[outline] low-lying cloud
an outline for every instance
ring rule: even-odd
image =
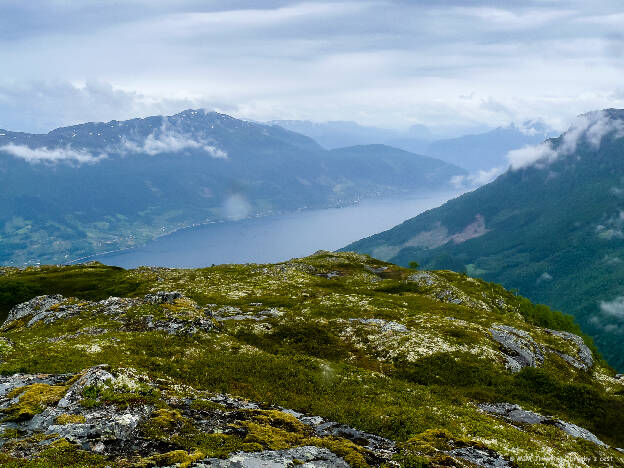
[[[624,138],[624,121],[612,118],[603,110],[579,116],[571,127],[565,132],[559,145],[555,148],[550,140],[536,145],[528,146],[515,150],[510,151],[507,155],[512,171],[534,165],[541,167],[548,165],[560,157],[569,155],[575,152],[578,145],[583,139],[595,149],[599,149],[604,137],[613,133],[615,138]]]
[[[71,161],[79,163],[94,163],[108,156],[103,153],[95,155],[85,150],[78,149],[74,149],[69,146],[57,148],[51,148],[43,147],[31,148],[25,145],[18,145],[11,143],[0,147],[0,152],[5,152],[15,157],[23,159],[31,163],[54,163],[62,161]]]
[[[602,312],[605,316],[613,317],[619,319],[624,319],[624,296],[620,296],[610,301],[600,301],[599,305]]]
[[[465,189],[476,188],[491,182],[502,173],[504,172],[504,168],[500,167],[496,167],[488,170],[480,170],[477,172],[465,175],[459,175],[451,177],[451,184],[458,189]]]
[[[154,132],[147,136],[144,140],[139,142],[131,140],[124,139],[121,146],[121,153],[133,153],[153,155],[168,153],[177,153],[189,149],[197,149],[202,150],[212,157],[219,159],[227,159],[228,155],[227,152],[212,145],[207,142],[182,133],[178,132],[163,125],[158,132]]]

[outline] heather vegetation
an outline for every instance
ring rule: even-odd
[[[462,465],[474,449],[523,466],[624,466],[623,456],[612,447],[624,446],[624,385],[598,355],[564,334],[579,331],[573,321],[558,312],[535,305],[500,286],[448,271],[429,272],[406,269],[357,254],[320,252],[314,256],[273,265],[224,265],[194,270],[155,268],[120,270],[97,264],[62,267],[3,268],[0,284],[28,284],[34,294],[64,294],[14,309],[2,330],[0,373],[10,380],[14,374],[52,374],[57,379],[18,387],[5,411],[5,424],[51,413],[57,424],[32,435],[21,422],[7,428],[2,458],[7,463],[25,463],[19,453],[32,453],[30,464],[115,463],[121,466],[193,465],[203,459],[225,457],[234,452],[253,454],[303,447],[329,451],[353,466],[383,466],[394,460],[406,466]],[[68,441],[65,428],[82,428],[111,407],[138,420],[129,444],[114,452],[109,440],[100,451]],[[517,332],[522,346],[535,352],[535,363],[512,372],[509,359],[518,359],[495,334],[497,329]],[[482,405],[514,404],[543,416],[554,423],[518,423],[480,409]],[[331,421],[386,439],[387,450],[344,432],[322,432],[323,422],[312,423],[307,417]],[[587,429],[600,444],[572,435],[570,427]],[[111,373],[111,379],[82,381],[93,372]],[[50,437],[44,451],[32,437]],[[68,276],[75,280],[76,289],[66,289]],[[108,371],[85,371],[106,363]],[[102,299],[115,293],[128,299]],[[60,398],[76,402],[74,406],[59,403]],[[155,291],[179,291],[159,295]],[[286,407],[299,413],[284,413]]]

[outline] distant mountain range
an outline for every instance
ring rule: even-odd
[[[610,109],[581,116],[576,124],[561,136],[510,154],[511,168],[491,183],[411,219],[392,229],[349,245],[343,250],[353,250],[404,265],[416,260],[425,268],[466,271],[469,275],[500,283],[509,288],[517,288],[523,295],[575,315],[585,332],[591,335],[612,365],[624,370],[624,176],[624,110]]]
[[[309,208],[346,205],[367,197],[443,189],[452,177],[466,173],[463,169],[436,159],[380,145],[361,146],[328,152],[310,138],[273,125],[252,123],[221,114],[188,110],[170,117],[157,116],[120,122],[90,123],[57,129],[45,134],[30,134],[0,130],[0,264],[18,264],[42,262],[59,262],[136,245],[160,235],[192,224],[272,214]]]
[[[352,145],[381,143],[408,151],[430,155],[463,168],[472,173],[499,168],[501,172],[506,168],[508,163],[506,156],[509,151],[540,142],[556,134],[542,122],[528,121],[520,125],[511,125],[504,127],[499,127],[483,133],[469,134],[447,139],[437,139],[427,127],[420,125],[414,126],[405,131],[393,130],[361,125],[346,121],[315,122],[300,120],[278,120],[270,123],[279,125],[286,129],[311,137],[320,144],[329,149]]]
[[[506,169],[508,164],[506,157],[508,152],[529,145],[533,145],[541,142],[548,137],[555,136],[550,129],[540,122],[525,122],[522,126],[512,125],[505,127],[499,127],[485,133],[466,135],[455,138],[436,141],[428,145],[424,152],[450,163],[455,164],[471,172],[482,170],[486,171],[495,168]]]

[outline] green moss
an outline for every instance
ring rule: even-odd
[[[37,383],[27,386],[18,388],[11,391],[6,397],[13,398],[19,397],[19,401],[2,411],[6,414],[5,421],[20,421],[32,418],[35,415],[44,411],[47,406],[54,405],[64,396],[67,391],[67,386],[53,386],[46,384]]]
[[[166,453],[154,455],[144,460],[149,467],[153,465],[158,466],[175,465],[180,468],[185,468],[194,462],[206,458],[203,452],[197,452],[189,453],[183,450],[174,450]]]
[[[68,424],[78,424],[87,422],[83,415],[75,414],[62,414],[58,416],[55,421],[55,424],[63,425]]]
[[[227,412],[231,410],[225,406],[205,399],[196,399],[191,402],[190,408],[195,410],[212,412],[217,411]]]
[[[0,436],[1,437],[7,439],[12,439],[19,438],[20,434],[18,430],[16,429],[5,429],[1,435]]]
[[[93,385],[85,387],[82,392],[82,397],[80,404],[86,408],[90,408],[105,404],[113,404],[124,407],[139,404],[157,404],[160,400],[160,394],[158,390],[146,384],[139,383],[132,387],[123,386],[113,384],[112,381],[107,381],[100,385]]]

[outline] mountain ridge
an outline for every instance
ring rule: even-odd
[[[465,173],[462,169],[438,160],[396,150],[380,164],[373,148],[350,165],[309,138],[281,128],[244,121],[222,114],[188,110],[173,116],[82,124],[36,135],[8,131],[0,136],[0,173],[5,189],[0,196],[0,224],[5,230],[0,236],[0,263],[22,264],[35,262],[60,263],[70,259],[138,245],[156,236],[199,223],[283,213],[302,209],[344,206],[368,197],[401,194],[449,186],[451,177]],[[399,184],[393,183],[392,174],[407,174]]]
[[[579,121],[561,136],[511,154],[511,168],[491,183],[411,219],[392,229],[347,246],[345,250],[355,250],[405,265],[415,260],[430,268],[450,268],[518,289],[524,295],[575,315],[585,331],[594,336],[598,345],[614,365],[622,368],[624,361],[619,346],[622,330],[618,310],[608,307],[624,293],[619,286],[623,272],[618,262],[621,255],[619,214],[622,207],[619,189],[624,171],[622,163],[624,114],[620,109],[579,115]]]

